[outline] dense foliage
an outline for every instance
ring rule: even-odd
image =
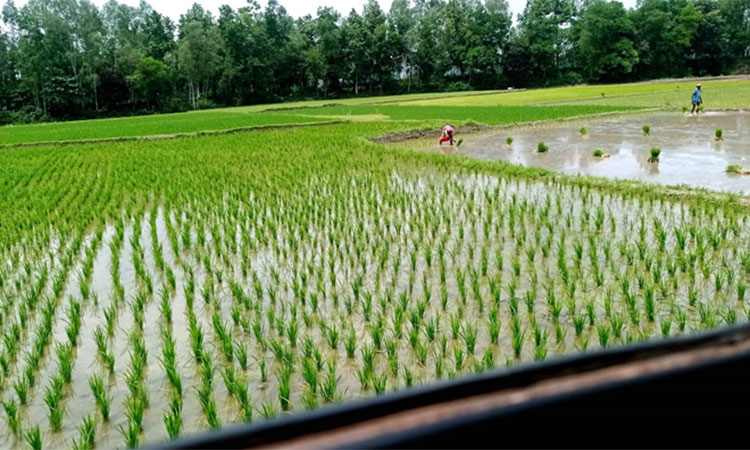
[[[224,5],[216,18],[196,4],[175,24],[145,3],[133,8],[112,0],[99,10],[89,0],[31,0],[21,8],[8,1],[3,11],[4,26],[0,35],[0,123],[80,117],[93,117],[145,111],[171,111],[219,105],[240,105],[304,98],[321,98],[416,91],[480,89],[636,80],[646,78],[723,74],[742,68],[750,47],[750,0],[643,0],[635,10],[626,10],[616,1],[530,0],[514,27],[505,0],[395,0],[387,13],[370,0],[360,14],[354,11],[344,17],[330,8],[321,8],[315,17],[307,16],[295,20],[274,0],[263,10],[254,2],[237,10]]]

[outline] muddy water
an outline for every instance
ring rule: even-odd
[[[634,179],[658,184],[675,185],[681,184],[715,190],[748,193],[750,189],[750,176],[726,174],[727,165],[735,164],[750,169],[750,112],[709,112],[696,117],[675,113],[669,113],[594,121],[584,121],[556,126],[525,128],[465,137],[465,141],[459,149],[444,148],[442,151],[488,160],[501,160],[517,164],[538,167],[571,174],[578,174],[620,179]],[[651,147],[659,147],[662,151],[659,164],[647,163]],[[536,153],[539,142],[544,142],[551,149],[546,153]],[[600,149],[611,156],[607,158],[593,157],[594,149]],[[717,128],[723,129],[724,141],[716,141],[714,137]],[[651,127],[650,135],[645,137],[642,129],[645,124]],[[505,144],[508,135],[515,139],[510,147]],[[585,137],[578,131],[585,126],[587,133]]]

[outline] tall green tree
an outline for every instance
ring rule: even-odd
[[[188,96],[193,108],[197,108],[202,99],[207,101],[213,75],[217,73],[220,61],[220,49],[221,41],[219,32],[210,14],[204,11],[199,5],[195,4],[188,13],[182,16],[180,22],[178,49],[178,61],[180,70],[184,73],[188,83]]]
[[[528,42],[531,55],[530,64],[534,71],[527,75],[541,84],[560,82],[563,75],[570,67],[570,60],[566,58],[572,47],[570,31],[576,17],[576,5],[573,0],[528,0],[523,13],[519,19],[519,31],[525,42]]]
[[[578,24],[579,30],[578,47],[581,57],[581,67],[589,81],[620,81],[626,79],[633,71],[639,60],[638,53],[634,47],[635,29],[631,20],[621,3],[617,1],[593,0],[587,7]]]

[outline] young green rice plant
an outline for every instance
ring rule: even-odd
[[[510,147],[511,146],[513,142],[513,138],[509,136],[507,137],[506,138],[506,145]]]
[[[549,147],[543,142],[539,142],[538,146],[537,147],[537,152],[540,153],[545,153],[549,151]]]
[[[472,355],[474,354],[475,347],[478,333],[478,329],[475,325],[464,323],[462,327],[461,337],[464,341],[466,349],[467,354]]]
[[[586,320],[585,316],[581,315],[575,315],[574,314],[573,319],[574,328],[576,336],[580,336],[581,335],[583,331],[585,326]]]
[[[588,299],[585,304],[586,315],[590,326],[594,326],[595,325],[596,317],[594,300],[592,299]]]
[[[647,125],[645,125],[642,127],[643,135],[645,136],[649,136],[651,131],[651,127]]]
[[[55,349],[58,360],[58,369],[61,376],[66,384],[70,383],[72,378],[73,354],[73,346],[71,342],[64,344],[57,344]]]
[[[387,387],[387,383],[388,377],[387,373],[383,373],[379,376],[372,373],[372,383],[373,389],[376,395],[381,395],[385,393]]]
[[[371,373],[365,368],[357,368],[357,376],[360,383],[360,387],[363,392],[369,391],[371,380]]]
[[[182,425],[182,403],[174,396],[170,401],[170,405],[168,410],[163,417],[163,422],[169,439],[175,439],[180,436]]]
[[[209,385],[203,384],[198,390],[199,401],[206,420],[206,423],[210,429],[217,429],[221,428],[221,423],[218,414],[216,403]]]
[[[44,400],[49,410],[49,416],[50,428],[54,431],[59,431],[62,426],[62,422],[64,414],[64,409],[61,403],[63,395],[63,391],[65,384],[64,380],[58,375],[53,377],[50,385],[46,388]]]
[[[725,323],[729,325],[736,323],[737,319],[737,313],[734,309],[730,308],[729,308],[722,312],[722,319],[723,317]]]
[[[688,302],[690,306],[694,306],[697,304],[699,296],[699,292],[695,285],[692,285],[688,287]]]
[[[310,359],[304,359],[302,366],[302,375],[310,390],[314,395],[317,391],[319,374],[317,364]]]
[[[723,141],[723,129],[719,128],[715,130],[715,139],[718,143],[718,141]]]
[[[118,429],[120,433],[123,437],[127,448],[137,448],[140,443],[140,435],[141,431],[139,426],[132,422],[128,422],[127,427],[120,425]]]
[[[110,412],[110,405],[112,401],[112,397],[106,393],[103,380],[98,375],[94,375],[89,378],[89,385],[92,391],[97,407],[102,415],[102,419],[106,422],[109,422]]]
[[[374,369],[376,354],[376,349],[372,346],[363,346],[360,351],[361,353],[363,365],[365,369],[368,373],[373,371]]]
[[[242,375],[237,377],[234,390],[236,399],[240,408],[242,422],[251,422],[253,417],[253,409],[248,392],[247,383],[247,379]]]
[[[490,313],[490,319],[488,323],[488,334],[490,339],[490,343],[494,345],[498,345],[499,336],[501,329],[501,323],[497,316],[497,310],[494,310],[495,312],[494,316]]]
[[[605,157],[606,153],[603,150],[599,149],[595,149],[593,152],[593,156],[599,158]]]
[[[262,416],[266,419],[271,419],[277,416],[278,412],[274,404],[268,403],[262,405],[261,409],[259,411]]]
[[[21,378],[13,383],[13,387],[16,394],[21,405],[26,405],[28,397],[28,392],[30,388],[27,378]]]
[[[339,379],[336,375],[336,364],[335,360],[330,360],[327,362],[328,372],[320,387],[321,396],[327,404],[338,400],[338,385]]]
[[[652,287],[649,286],[644,289],[644,304],[646,316],[649,321],[652,322],[655,320],[655,302],[654,291]]]
[[[82,424],[78,428],[79,438],[73,440],[73,449],[90,450],[95,449],[96,437],[96,422],[93,416],[88,416],[83,419]]]
[[[24,438],[27,443],[32,450],[42,450],[42,440],[41,433],[40,429],[38,425],[37,425],[32,428],[28,430],[24,433]]]
[[[723,272],[718,272],[714,274],[714,284],[715,292],[718,293],[722,291],[726,282],[726,274]]]
[[[587,135],[587,131],[585,127],[581,127],[583,128],[580,128],[579,133],[582,135],[580,136],[586,137]]]
[[[671,332],[672,322],[671,318],[666,318],[661,320],[660,324],[661,332],[663,337],[667,337],[669,336]]]
[[[22,432],[22,423],[19,411],[18,404],[13,400],[3,401],[3,408],[5,412],[8,425],[8,427],[15,436],[20,436]]]
[[[611,330],[609,326],[605,325],[600,325],[596,327],[596,328],[599,339],[600,346],[606,349],[609,343],[611,334]]]

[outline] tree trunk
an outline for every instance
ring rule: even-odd
[[[98,95],[97,83],[98,82],[94,81],[94,93],[95,109],[98,113],[99,112]]]

